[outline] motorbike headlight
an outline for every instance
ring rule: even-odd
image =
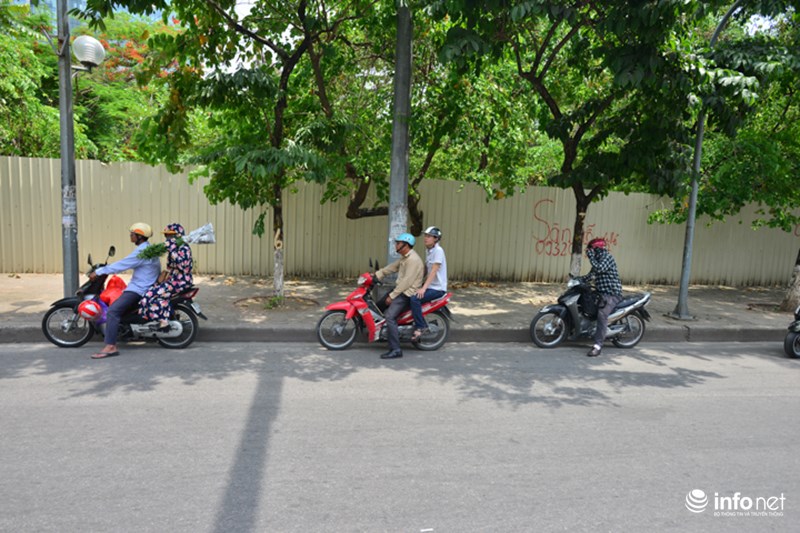
[[[570,288],[580,285],[580,281],[576,278],[570,278],[567,284],[568,289],[569,288]]]
[[[359,277],[357,282],[358,286],[362,286],[366,283],[367,279],[366,276],[363,275],[359,276]]]

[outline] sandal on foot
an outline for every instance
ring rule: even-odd
[[[428,328],[422,328],[414,331],[411,340],[414,342],[418,341],[422,336],[422,335],[428,331]]]
[[[101,359],[109,357],[117,356],[121,353],[118,351],[115,351],[111,352],[100,352],[96,353],[91,356],[92,359]]]

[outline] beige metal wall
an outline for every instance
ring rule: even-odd
[[[190,230],[211,221],[217,233],[217,245],[194,245],[197,272],[210,273],[269,275],[272,271],[272,239],[270,230],[260,239],[250,232],[258,213],[253,210],[243,211],[226,203],[211,207],[202,192],[203,181],[190,186],[185,175],[171,175],[163,169],[139,164],[104,164],[94,161],[78,161],[77,168],[79,243],[82,264],[88,252],[101,257],[112,243],[122,255],[130,250],[127,229],[132,222],[145,221],[157,229],[177,220]],[[475,185],[441,181],[423,183],[421,206],[425,214],[425,223],[441,226],[451,279],[508,279],[530,281],[563,281],[569,267],[569,252],[575,209],[571,191],[537,187],[503,200],[487,202],[483,191]],[[285,198],[286,270],[288,277],[353,276],[367,269],[370,256],[384,261],[388,249],[386,217],[346,220],[344,202],[321,204],[322,188],[312,184],[300,184]],[[0,157],[0,272],[61,272],[61,235],[60,168],[58,160]],[[767,285],[788,283],[800,243],[800,227],[790,234],[771,229],[751,230],[748,221],[753,208],[740,218],[709,226],[698,220],[692,270],[692,282],[737,285]],[[590,208],[585,224],[593,236],[604,236],[609,240],[625,283],[679,282],[685,227],[646,224],[647,215],[666,201],[654,196],[612,194]]]

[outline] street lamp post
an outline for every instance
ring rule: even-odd
[[[706,115],[706,111],[704,107],[699,114],[697,122],[697,131],[693,163],[693,168],[689,206],[686,228],[684,250],[678,300],[675,310],[666,316],[681,320],[695,320],[689,312],[688,303],[688,290],[692,259],[694,233],[698,192],[698,178],[701,168],[702,148]],[[709,46],[713,49],[719,36],[731,17],[744,2],[744,0],[736,0],[719,22],[710,40]]]
[[[59,57],[60,152],[61,161],[62,209],[62,241],[64,292],[65,297],[74,295],[78,287],[79,272],[78,268],[77,217],[77,201],[75,171],[74,134],[72,90],[72,69],[81,70],[90,70],[101,63],[105,54],[102,44],[88,36],[82,36],[76,39],[74,49],[76,57],[82,66],[71,66],[69,19],[67,15],[67,0],[57,0],[57,11],[58,42],[56,51]]]

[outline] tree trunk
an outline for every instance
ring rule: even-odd
[[[275,296],[282,302],[284,297],[284,237],[282,207],[282,189],[279,184],[274,186],[275,201],[273,205],[273,222],[274,238],[273,242],[274,260],[273,280]]]
[[[781,304],[780,309],[783,311],[794,311],[800,303],[800,251],[799,249],[797,257],[788,291],[786,296]]]
[[[583,245],[584,225],[588,207],[591,201],[590,196],[586,196],[581,186],[574,186],[573,190],[576,202],[576,214],[573,231],[570,266],[569,274],[573,276],[579,276],[581,271]]]

